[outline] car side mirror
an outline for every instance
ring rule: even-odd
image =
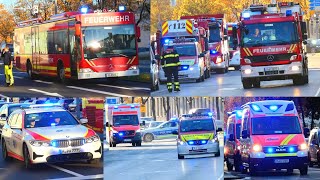
[[[174,135],[178,135],[178,131],[177,130],[173,130],[175,131],[172,131],[173,136]]]
[[[87,124],[88,123],[88,119],[86,118],[81,118],[80,120],[81,124]]]
[[[142,125],[145,126],[146,125],[145,121],[142,121]]]
[[[304,134],[305,138],[308,138],[310,135],[310,129],[308,128],[304,128]]]
[[[247,130],[243,130],[241,135],[243,136],[241,137],[245,139],[248,138],[248,131]]]
[[[303,44],[306,45],[308,44],[307,41],[303,41]]]
[[[230,134],[229,137],[229,141],[234,141],[235,140],[234,135],[235,134]]]

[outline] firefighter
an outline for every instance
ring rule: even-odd
[[[174,91],[180,91],[180,85],[178,79],[178,74],[180,63],[179,58],[179,54],[174,50],[173,46],[171,46],[169,45],[161,57],[161,64],[167,78],[167,88],[169,92],[172,92],[173,88],[172,83],[172,76],[174,76]]]
[[[14,84],[14,80],[12,71],[13,65],[13,59],[11,55],[11,51],[10,53],[9,48],[7,45],[4,50],[2,54],[3,59],[4,63],[4,67],[5,75],[7,86],[12,86]]]

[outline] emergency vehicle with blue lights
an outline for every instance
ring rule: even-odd
[[[240,140],[240,158],[241,170],[244,174],[248,169],[251,175],[253,175],[258,171],[262,171],[270,169],[277,169],[275,170],[286,169],[289,173],[293,173],[293,169],[299,169],[301,175],[306,175],[308,172],[308,147],[306,143],[304,134],[306,134],[307,130],[303,128],[301,121],[293,101],[275,100],[269,100],[265,101],[260,101],[250,102],[244,105],[243,106]]]
[[[157,50],[159,50],[158,54],[162,54],[166,50],[168,46],[173,46],[179,55],[179,59],[181,63],[178,75],[180,79],[191,80],[195,80],[199,82],[203,81],[210,76],[210,71],[209,67],[210,57],[209,52],[205,48],[205,29],[195,26],[195,21],[191,20],[171,20],[163,23],[162,27],[161,36],[157,35],[157,40],[161,47]],[[161,67],[159,73],[161,83],[167,80],[164,72]]]
[[[88,119],[81,119],[79,121],[69,112],[60,107],[30,107],[27,109],[19,109],[12,112],[2,130],[1,142],[2,144],[2,153],[3,159],[7,161],[13,158],[23,161],[26,168],[31,168],[33,164],[46,163],[54,163],[72,161],[87,161],[91,163],[97,163],[100,159],[102,155],[102,144],[98,135],[93,130],[86,127],[83,124],[87,123]]]
[[[235,167],[235,171],[239,171],[240,169],[240,163],[239,165],[240,159],[240,150],[239,152],[240,146],[240,132],[242,117],[242,110],[236,110],[227,114],[229,115],[227,122],[226,133],[226,140],[224,150],[224,159],[226,163],[228,170],[229,171],[233,170],[233,167]]]
[[[208,48],[210,52],[210,69],[211,71],[215,71],[218,73],[224,73],[228,72],[229,62],[229,46],[227,33],[226,18],[224,14],[204,14],[202,15],[201,15],[182,16],[181,19],[193,19],[197,22],[198,22],[200,26],[201,26],[204,22],[208,24],[205,26],[202,26],[206,29],[206,33],[208,37]]]
[[[94,11],[85,6],[76,12],[66,12],[61,14],[53,15],[47,22],[37,18],[25,21],[19,22],[14,32],[14,55],[17,69],[21,71],[26,71],[31,78],[38,76],[49,76],[56,77],[63,82],[67,79],[78,79],[106,78],[139,75],[138,41],[140,43],[140,28],[136,25],[134,13],[121,11],[117,12],[110,12],[98,10]]]
[[[220,156],[219,140],[217,136],[218,131],[219,132],[223,130],[217,127],[212,113],[208,113],[204,114],[187,114],[183,115],[179,120],[179,127],[178,131],[174,131],[174,134],[178,135],[177,144],[178,159],[183,159],[187,156],[191,155],[191,156],[195,155],[199,156],[203,155],[212,154],[216,156]]]
[[[105,109],[107,117],[106,121],[107,125],[107,132],[105,132],[110,134],[108,134],[110,147],[116,147],[117,144],[124,143],[130,143],[134,146],[141,146],[142,141],[142,137],[139,120],[141,116],[140,108],[140,104],[107,104]]]
[[[308,83],[308,59],[306,55],[305,45],[307,38],[307,31],[306,22],[304,22],[301,8],[298,3],[288,2],[280,2],[277,4],[269,4],[268,6],[260,5],[251,5],[249,9],[243,11],[241,17],[241,21],[238,28],[233,29],[234,44],[237,45],[236,36],[240,36],[240,43],[239,41],[241,60],[241,78],[244,89],[248,89],[254,87],[260,88],[260,81],[266,81],[292,79],[295,85],[302,85]]]

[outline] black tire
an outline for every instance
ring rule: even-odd
[[[256,174],[256,172],[255,167],[253,167],[250,163],[249,168],[249,175],[251,176],[255,176]]]
[[[224,68],[222,69],[218,69],[215,71],[219,74],[223,74],[227,72],[224,71],[227,69]]]
[[[246,168],[242,166],[241,168],[241,172],[242,174],[246,174],[247,173],[247,169]]]
[[[29,60],[27,63],[27,68],[26,66],[27,73],[29,77],[31,80],[35,79],[35,75],[33,73],[32,66]]]
[[[305,84],[305,76],[304,76],[300,75],[302,76],[298,76],[294,78],[293,79],[293,84],[296,85],[301,85]]]
[[[178,153],[178,159],[184,159],[184,156],[183,155],[179,155]]]
[[[136,142],[132,142],[132,146],[134,147],[138,145],[137,144]]]
[[[141,141],[137,141],[139,142],[136,142],[136,146],[142,147],[141,146],[142,142]]]
[[[229,162],[227,158],[226,162],[227,168],[228,171],[232,171],[233,169],[233,165],[230,163]]]
[[[235,170],[236,172],[240,172],[241,171],[241,167],[240,156],[239,154],[236,154],[234,160],[234,164]]]
[[[6,145],[5,140],[2,140],[2,157],[4,161],[10,161],[12,158],[8,156],[7,148]]]
[[[261,86],[260,87],[260,83],[261,85],[260,80],[255,80],[253,83],[253,87],[256,88],[260,88]]]
[[[98,159],[92,159],[87,161],[88,164],[98,164],[100,162],[100,158]]]
[[[57,69],[57,75],[59,82],[64,83],[66,83],[66,79],[64,65],[61,63],[59,63]]]
[[[240,66],[236,66],[234,67],[236,71],[240,70]]]
[[[148,133],[144,135],[143,140],[146,142],[152,142],[154,140],[154,136],[150,133]]]
[[[26,143],[25,145],[24,143],[23,148],[24,163],[26,169],[31,169],[32,167],[30,156]]]
[[[306,165],[299,169],[300,171],[300,175],[307,175],[308,173],[308,165]]]
[[[204,82],[205,80],[205,71],[204,73],[201,77],[201,82]]]
[[[243,87],[244,89],[248,89],[252,88],[252,81],[248,79],[243,79],[242,81]]]
[[[220,149],[215,155],[215,157],[220,157]]]

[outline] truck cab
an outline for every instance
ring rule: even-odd
[[[288,173],[292,173],[294,169],[299,169],[301,175],[306,175],[308,172],[308,147],[306,143],[304,133],[308,132],[303,127],[297,111],[293,101],[275,100],[268,100],[266,101],[257,101],[248,103],[243,106],[243,110],[241,123],[240,146],[239,150],[240,152],[240,156],[241,172],[246,173],[248,169],[251,175],[255,175],[257,171],[263,171],[273,169],[279,170],[286,169]]]

